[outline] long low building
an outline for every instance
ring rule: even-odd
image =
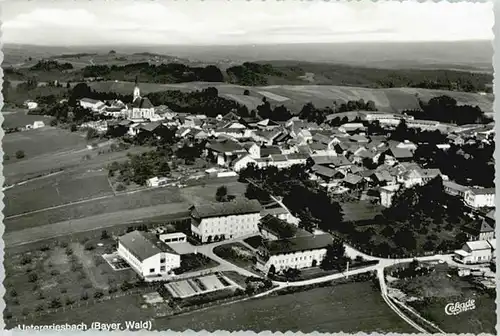
[[[180,267],[181,260],[180,255],[171,248],[152,233],[139,231],[133,231],[120,237],[118,241],[118,253],[140,276],[146,280],[161,277],[170,274],[173,269]]]
[[[267,274],[273,266],[277,273],[283,271],[289,268],[296,268],[298,269],[319,266],[326,254],[327,246],[331,244],[333,240],[330,234],[321,234],[317,235],[303,236],[287,239],[266,241],[259,249],[256,267],[261,271]]]
[[[191,229],[192,235],[203,243],[227,239],[231,239],[250,234],[259,232],[258,224],[261,218],[261,204],[256,200],[241,199],[236,201],[203,204],[191,207]]]

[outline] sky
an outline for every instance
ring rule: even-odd
[[[416,1],[363,1],[341,2],[305,1],[277,1],[213,0],[199,1],[137,0],[133,1],[75,0],[71,1],[55,0],[13,0],[2,3],[2,21],[3,43],[12,43],[56,46],[121,44],[170,45],[208,45],[312,43],[355,42],[377,42],[492,40],[494,19],[493,2],[473,3],[466,2],[452,3],[445,1],[420,3]]]

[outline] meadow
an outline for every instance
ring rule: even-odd
[[[169,318],[156,319],[153,326],[161,330],[168,329],[179,331],[190,329],[197,331],[206,330],[212,332],[219,330],[237,331],[242,330],[251,330],[255,332],[268,331],[274,332],[278,331],[325,332],[414,332],[414,330],[396,315],[385,303],[379,293],[367,282],[359,282],[312,289],[303,292],[246,301],[237,304],[215,307],[207,310]]]
[[[170,90],[177,90],[185,92],[203,89],[209,87],[217,87],[220,96],[232,99],[253,110],[265,96],[272,105],[283,105],[287,107],[294,113],[298,113],[305,103],[311,102],[318,107],[332,106],[334,101],[341,103],[351,100],[373,100],[379,111],[394,112],[399,112],[406,109],[415,109],[419,108],[418,98],[426,101],[434,97],[442,95],[448,95],[456,99],[459,104],[477,105],[486,113],[493,111],[493,95],[482,95],[474,93],[413,88],[398,88],[376,89],[346,86],[320,85],[277,85],[258,87],[251,87],[222,83],[190,82],[192,83],[169,84],[141,83],[141,92],[146,93]],[[90,83],[91,87],[97,91],[108,91],[123,94],[128,94],[133,91],[134,82],[104,81],[100,82]],[[249,91],[250,95],[244,95],[245,90]]]

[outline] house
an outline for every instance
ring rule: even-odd
[[[154,177],[147,180],[146,183],[148,187],[156,187],[163,186],[168,183],[168,178],[166,177]]]
[[[494,255],[496,247],[496,238],[491,240],[486,240],[474,241],[466,242],[460,250],[456,250],[454,253],[453,259],[459,263],[468,264],[477,264],[486,263],[490,262]]]
[[[103,120],[99,120],[97,121],[91,121],[83,123],[79,126],[81,129],[90,128],[95,130],[100,133],[106,133],[108,130],[109,129],[107,121]]]
[[[405,189],[406,188],[410,188],[417,185],[423,185],[423,178],[418,169],[412,169],[401,173],[397,178],[397,182],[400,183],[404,184]]]
[[[29,109],[27,110],[32,110],[38,108],[38,103],[33,101],[29,101],[29,100],[24,103],[24,105]]]
[[[487,220],[483,219],[483,220],[479,222],[475,222],[472,224],[464,227],[464,232],[467,236],[470,241],[490,240],[495,238],[495,229],[489,224]]]
[[[352,190],[354,190],[358,189],[363,186],[364,182],[364,178],[358,175],[348,174],[343,178],[342,185]]]
[[[464,193],[464,200],[466,204],[474,208],[489,207],[495,207],[495,188],[471,188]]]
[[[417,149],[417,145],[415,143],[411,142],[408,140],[404,140],[404,141],[399,143],[396,147],[397,148],[407,149],[411,151],[415,151]]]
[[[258,232],[258,224],[260,220],[261,204],[256,200],[241,199],[229,202],[215,203],[206,203],[194,206],[190,208],[191,214],[191,229],[193,236],[204,243],[209,242],[227,239],[231,239]]]
[[[33,124],[33,129],[37,129],[40,128],[45,127],[45,125],[43,121],[35,121]]]
[[[303,129],[298,132],[297,137],[296,137],[299,142],[300,143],[304,144],[308,144],[312,142],[313,138],[311,133],[310,131],[306,129]]]
[[[259,247],[256,268],[261,271],[267,274],[273,267],[276,272],[281,272],[289,268],[294,268],[299,269],[319,266],[326,254],[327,246],[332,243],[332,238],[330,234],[321,234],[317,235],[304,236],[287,239],[265,241],[263,246]]]
[[[81,107],[90,109],[91,110],[95,112],[99,112],[100,110],[104,109],[105,105],[102,101],[92,99],[88,98],[84,98],[79,101]]]
[[[393,197],[400,188],[400,185],[396,184],[395,185],[391,185],[385,186],[380,188],[380,204],[383,206],[388,208],[392,206],[392,199]]]
[[[419,172],[421,176],[422,180],[422,183],[425,184],[437,177],[440,176],[444,179],[448,178],[447,177],[447,176],[441,174],[441,171],[438,169],[431,168],[429,169],[420,169]]]
[[[148,280],[171,274],[173,269],[180,267],[181,260],[180,255],[165,243],[160,240],[157,236],[151,233],[139,231],[133,231],[118,238],[118,253],[143,279]]]
[[[224,139],[220,140],[209,141],[206,145],[206,148],[209,154],[212,155],[218,165],[223,166],[230,166],[231,162],[239,157],[247,154],[246,150],[237,142],[230,139]]]
[[[341,179],[345,177],[345,174],[342,172],[333,168],[317,164],[311,168],[311,169],[313,173],[316,177],[321,179],[326,182],[329,182],[335,179]]]
[[[257,164],[257,161],[249,155],[245,155],[237,159],[232,162],[232,167],[234,171],[238,172],[245,168],[250,164],[253,163],[253,164]]]
[[[398,162],[409,162],[413,160],[413,154],[409,149],[403,148],[393,147],[384,152],[386,154],[386,158],[388,156],[395,159]]]
[[[264,209],[261,212],[261,216],[264,217],[268,215],[270,215],[279,219],[295,225],[299,225],[298,224],[300,220],[296,217],[291,214],[287,209],[281,206],[277,207]]]
[[[342,125],[338,128],[340,132],[346,133],[350,133],[364,131],[366,130],[366,127],[361,123],[347,123]]]
[[[444,191],[448,194],[454,196],[458,196],[462,199],[465,195],[465,193],[469,188],[465,186],[456,183],[452,181],[443,181],[443,183]]]

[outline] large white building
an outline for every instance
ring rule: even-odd
[[[464,202],[468,205],[474,208],[489,207],[495,207],[495,188],[472,188],[464,192]]]
[[[256,267],[261,271],[267,274],[273,265],[276,272],[280,272],[290,268],[296,268],[298,269],[319,266],[326,254],[327,248],[332,242],[332,238],[330,234],[320,234],[318,235],[302,236],[289,239],[266,241],[259,249]]]
[[[120,237],[118,241],[118,254],[143,278],[147,281],[163,277],[169,275],[173,269],[180,267],[181,259],[179,254],[162,241],[155,235],[151,233],[139,231],[133,231]]]
[[[81,107],[90,109],[94,112],[100,112],[105,106],[104,102],[101,101],[88,98],[84,98],[79,101]]]
[[[191,229],[192,235],[204,243],[209,242],[240,237],[245,235],[259,232],[258,226],[261,216],[261,204],[256,200],[245,200],[236,201],[204,204],[191,207]]]

